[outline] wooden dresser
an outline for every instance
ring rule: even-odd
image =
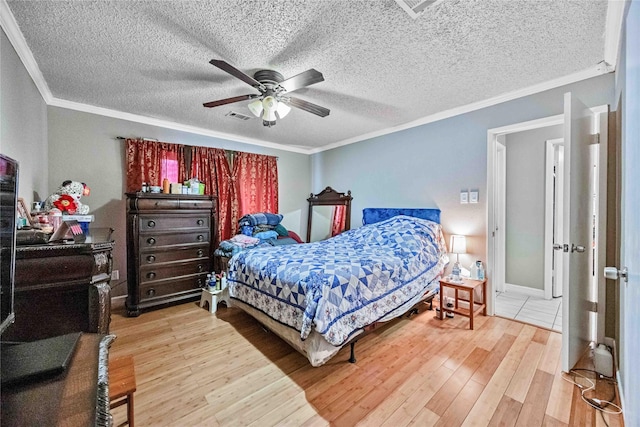
[[[3,333],[2,340],[7,341],[32,341],[80,331],[104,334],[109,333],[110,315],[110,283],[112,267],[112,250],[115,244],[111,236],[113,230],[105,228],[91,229],[84,243],[53,243],[33,245],[17,246],[15,270],[15,306],[16,322]]]
[[[138,316],[142,310],[170,303],[182,302],[199,298],[206,281],[206,274],[212,271],[212,256],[215,237],[216,199],[210,196],[140,193],[127,193],[127,266],[128,296],[126,301],[127,315]]]

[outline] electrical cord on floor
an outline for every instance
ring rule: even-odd
[[[591,390],[595,389],[595,382],[576,371],[581,370],[595,372],[587,369],[572,369],[569,373],[582,378],[588,382],[588,386],[581,384],[573,379],[568,379],[563,373],[562,377],[565,381],[569,382],[581,389],[581,397],[583,401],[595,409],[607,414],[616,415],[622,413],[622,408],[609,400],[603,400],[596,398],[589,398],[585,396],[585,393]],[[605,409],[609,406],[612,406],[618,409],[616,411],[612,411]],[[609,379],[608,377],[602,377]]]

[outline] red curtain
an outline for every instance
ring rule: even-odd
[[[161,186],[163,178],[168,177],[168,172],[177,170],[177,182],[183,182],[186,178],[186,171],[183,145],[139,139],[126,139],[126,192],[133,192],[140,191],[143,182],[153,185]]]
[[[277,157],[241,152],[237,152],[234,159],[233,174],[236,180],[238,188],[238,195],[240,215],[262,212],[278,213],[278,184]]]
[[[236,185],[231,173],[225,150],[217,148],[199,147],[191,147],[191,166],[192,176],[197,178],[205,184],[205,194],[213,195],[217,196],[218,210],[218,241],[226,240],[237,234],[239,215],[238,199]]]
[[[332,237],[337,235],[341,233],[345,230],[346,226],[346,205],[338,205],[334,207],[332,215],[331,234]]]

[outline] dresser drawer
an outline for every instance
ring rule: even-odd
[[[139,228],[141,233],[160,231],[201,228],[207,231],[210,227],[211,218],[205,214],[201,215],[186,216],[168,215],[141,215],[139,218]]]
[[[210,252],[209,246],[195,247],[190,247],[167,251],[156,251],[140,254],[140,266],[150,265],[181,260],[202,259],[208,260]]]
[[[159,247],[186,244],[202,244],[210,241],[210,232],[206,231],[192,233],[166,234],[155,234],[157,233],[140,235],[139,242],[140,250]]]
[[[157,299],[171,295],[173,296],[190,292],[203,286],[206,279],[206,274],[176,279],[172,279],[150,283],[141,284],[139,288],[140,292],[140,300],[143,301]]]
[[[194,200],[189,199],[185,200],[180,200],[180,209],[205,209],[209,210],[214,209],[214,204],[212,200]]]
[[[204,273],[208,273],[209,263],[210,262],[206,259],[192,261],[140,266],[140,283],[162,280],[169,278]]]
[[[180,201],[177,199],[134,199],[134,208],[141,211],[144,210],[150,210],[173,209],[179,209],[180,205]]]

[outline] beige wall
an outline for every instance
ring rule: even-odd
[[[56,107],[48,107],[49,184],[51,192],[64,180],[69,179],[84,182],[91,188],[91,195],[81,200],[88,205],[95,216],[93,227],[110,227],[115,229],[114,268],[120,271],[120,282],[112,284],[114,296],[126,293],[126,230],[124,141],[116,139],[117,136],[130,137],[146,137],[168,142],[200,146],[208,146],[278,156],[280,213],[285,215],[284,226],[300,234],[306,227],[306,207],[310,184],[309,156],[177,131],[144,124]]]
[[[19,161],[19,194],[30,207],[32,201],[46,196],[48,189],[48,149],[46,141],[47,135],[46,105],[37,88],[31,79],[4,32],[0,30],[0,152]]]

